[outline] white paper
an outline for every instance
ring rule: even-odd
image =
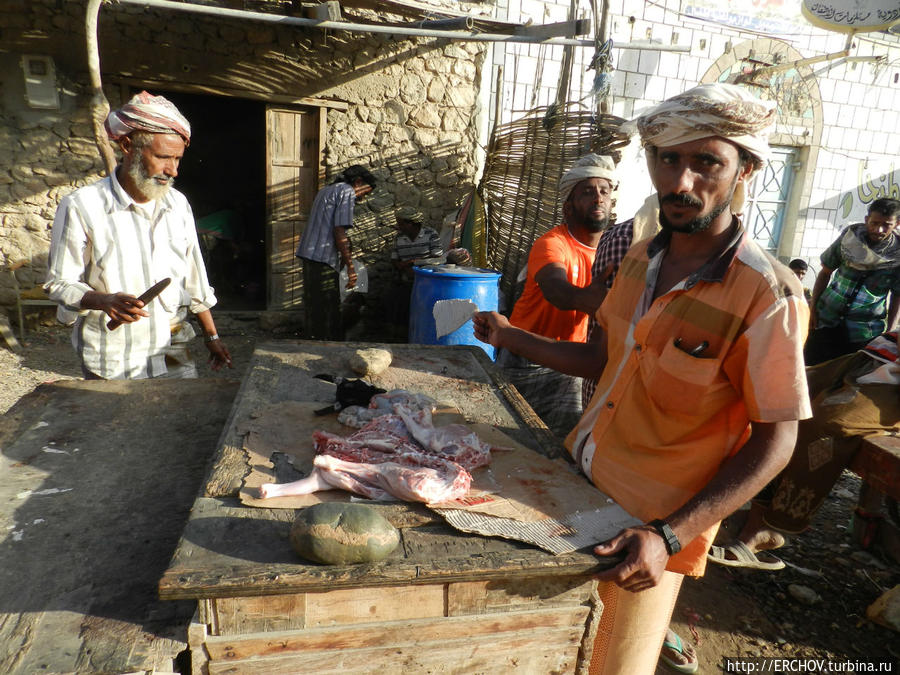
[[[439,300],[434,304],[432,312],[435,321],[436,331],[436,337],[440,338],[457,330],[470,320],[478,310],[477,304],[467,299],[450,299],[448,300]]]
[[[347,288],[349,277],[346,267],[342,267],[339,273],[339,284],[340,298],[342,302],[350,291],[364,293],[368,292],[368,277],[367,270],[363,262],[357,259],[353,259],[353,265],[357,275],[357,282],[355,286],[351,288]]]

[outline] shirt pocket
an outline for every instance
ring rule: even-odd
[[[665,413],[676,413],[690,415],[702,414],[704,403],[719,388],[717,380],[721,365],[719,359],[693,356],[675,345],[673,341],[668,341],[666,346],[655,361],[647,357],[640,359],[640,366],[649,398]]]
[[[163,308],[172,314],[177,311],[179,307],[190,305],[190,297],[186,291],[182,286],[179,279],[175,278],[160,295],[158,299]]]

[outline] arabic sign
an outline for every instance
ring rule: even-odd
[[[698,19],[708,20],[746,30],[779,34],[795,34],[809,27],[804,20],[797,3],[791,0],[685,0],[682,11],[688,16]]]
[[[839,216],[842,220],[850,222],[861,222],[865,216],[871,203],[877,199],[885,197],[895,199],[900,199],[900,169],[892,161],[884,162],[877,162],[862,160],[858,160],[856,177],[857,186],[842,194],[839,209]]]
[[[805,18],[818,27],[841,32],[859,32],[882,31],[900,23],[900,4],[895,0],[803,0],[802,11]]]

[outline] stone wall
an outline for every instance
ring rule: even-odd
[[[322,31],[110,4],[101,9],[99,35],[105,94],[114,107],[134,87],[192,93],[218,93],[286,105],[331,101],[345,109],[327,108],[321,172],[328,177],[352,162],[369,165],[383,188],[359,210],[355,244],[373,259],[386,259],[386,249],[393,237],[393,207],[398,203],[419,207],[431,221],[439,223],[472,187],[476,174],[478,92],[485,49],[481,43],[454,43],[433,39],[402,39],[398,36]],[[21,286],[30,287],[41,282],[53,216],[60,198],[78,186],[97,179],[102,169],[89,124],[89,93],[84,44],[84,0],[6,0],[0,7],[0,40],[7,50],[0,57],[0,270],[22,257],[34,259],[34,266],[16,272]],[[21,55],[46,55],[54,58],[60,102],[59,110],[34,110],[25,103]],[[0,306],[14,302],[9,274],[0,274]]]

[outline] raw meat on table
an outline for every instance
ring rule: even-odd
[[[403,500],[430,503],[439,503],[460,498],[467,493],[471,483],[471,474],[459,465],[449,461],[435,462],[435,466],[424,466],[417,463],[418,458],[412,458],[407,455],[397,455],[386,461],[374,464],[342,460],[328,455],[319,455],[314,460],[315,467],[320,471],[322,479],[334,487],[347,490],[377,500],[389,500],[396,498]]]
[[[401,404],[394,404],[395,414],[381,415],[347,438],[323,431],[314,431],[313,440],[317,452],[312,473],[304,479],[283,485],[267,484],[260,488],[261,498],[301,495],[335,487],[380,500],[395,498],[430,503],[449,501],[463,497],[471,485],[471,469],[490,463],[490,448],[465,426],[457,424],[435,429],[432,424],[431,411],[427,408],[412,410]]]
[[[354,406],[349,406],[343,409],[338,416],[338,421],[348,426],[360,428],[380,416],[393,413],[395,405],[402,405],[406,408],[415,411],[428,409],[431,413],[435,410],[437,405],[435,400],[423,394],[414,394],[402,389],[396,389],[389,392],[373,396],[370,401],[368,407]]]
[[[395,409],[398,416],[402,418],[408,431],[423,447],[460,464],[470,471],[490,463],[490,446],[481,441],[476,434],[462,424],[452,424],[442,427],[433,427],[431,411],[424,409],[412,411],[399,404]]]

